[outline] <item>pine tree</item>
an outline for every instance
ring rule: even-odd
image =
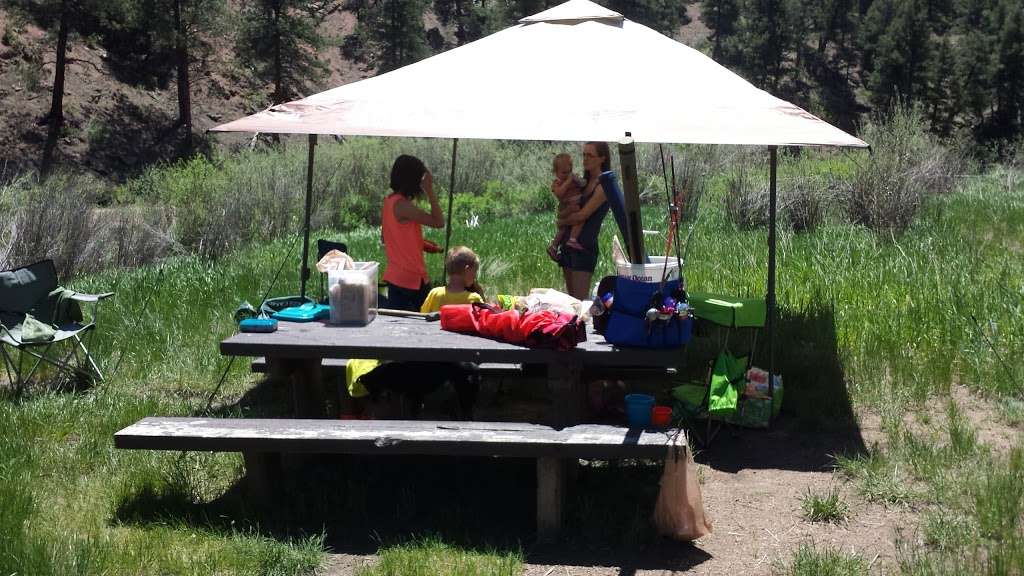
[[[876,0],[869,10],[867,26],[868,38],[864,45],[872,46],[870,57],[866,54],[864,63],[868,78],[867,84],[871,92],[870,98],[877,107],[887,110],[896,97],[913,102],[927,94],[929,64],[933,48],[930,41],[930,30],[926,0]]]
[[[339,3],[328,0],[249,0],[242,9],[240,30],[237,37],[237,50],[239,58],[251,69],[259,80],[272,84],[271,102],[276,105],[298,97],[325,77],[328,69],[317,53],[325,46],[325,39],[318,30],[318,26],[330,12],[340,8]]]
[[[993,47],[996,36],[992,20],[993,0],[964,0],[959,8],[960,12],[956,26],[960,38],[955,47],[952,62],[952,74],[955,84],[956,105],[965,123],[979,129],[986,121],[986,114],[993,104],[992,84],[995,65]]]
[[[1003,0],[1001,7],[1001,24],[996,52],[996,65],[994,77],[995,103],[994,124],[998,130],[995,135],[1007,139],[1015,138],[1021,134],[1024,123],[1024,7],[1017,1]]]
[[[481,6],[472,0],[433,0],[433,8],[434,12],[444,26],[454,26],[457,47],[482,37],[485,28],[486,16]]]
[[[944,36],[936,39],[933,56],[928,63],[927,76],[929,80],[926,91],[922,98],[925,104],[925,112],[930,123],[932,132],[947,138],[952,133],[958,113],[961,107],[962,95],[959,84],[954,74],[949,73],[948,67],[955,59],[952,43],[948,37]]]
[[[363,44],[374,53],[374,60],[380,73],[389,71],[419,60],[430,54],[423,25],[422,17],[427,5],[427,0],[369,0],[365,7],[359,14],[360,21],[356,32]]]
[[[163,50],[172,55],[169,59],[176,77],[178,108],[178,125],[183,128],[183,138],[186,154],[190,154],[192,150],[191,69],[195,63],[211,53],[212,48],[207,38],[218,30],[223,21],[226,7],[225,0],[136,0],[129,25],[154,37],[153,46],[158,50]]]
[[[680,26],[690,23],[685,3],[679,0],[608,0],[604,3],[609,8],[618,12],[627,18],[656,30],[661,33],[674,38],[678,34]]]
[[[54,76],[49,113],[38,122],[47,124],[47,133],[40,162],[40,177],[45,178],[51,171],[57,142],[64,124],[64,109],[63,105],[68,45],[76,35],[89,35],[103,32],[106,24],[122,20],[128,8],[121,0],[7,0],[7,7],[26,17],[54,36],[55,62]]]
[[[743,16],[740,21],[740,30],[738,41],[740,58],[739,67],[743,74],[757,86],[774,91],[783,83],[784,68],[788,58],[791,38],[787,29],[788,19],[785,3],[781,0],[749,0],[743,6]]]
[[[737,53],[735,47],[736,36],[738,32],[737,24],[740,16],[740,6],[738,0],[705,0],[702,4],[701,20],[710,30],[709,41],[711,45],[711,57],[722,64],[733,66],[737,64]]]

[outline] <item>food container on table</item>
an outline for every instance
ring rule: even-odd
[[[328,271],[328,290],[330,310],[329,324],[360,326],[366,325],[376,317],[378,262],[354,262],[352,269]]]
[[[646,394],[627,394],[624,399],[628,424],[630,428],[645,428],[651,425],[651,418],[652,408],[654,404],[654,397]]]

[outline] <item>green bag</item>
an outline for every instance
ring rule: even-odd
[[[718,418],[727,418],[736,413],[739,397],[740,389],[743,384],[743,378],[747,363],[747,357],[737,358],[722,351],[718,356],[713,367],[710,382],[710,387],[708,409],[710,416]]]

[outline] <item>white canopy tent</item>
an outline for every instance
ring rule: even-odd
[[[759,89],[705,55],[588,0],[570,0],[490,36],[381,75],[328,90],[215,127],[213,131],[310,134],[302,273],[302,294],[308,274],[309,211],[314,146],[317,134],[453,138],[452,186],[458,138],[583,141],[616,141],[628,132],[636,142],[754,145],[766,145],[770,151],[770,215],[767,289],[769,368],[772,372],[772,336],[775,311],[775,262],[776,146],[830,146],[863,147],[867,144],[796,106]],[[449,232],[452,207],[449,195]]]
[[[519,25],[388,73],[335,88],[215,127],[215,131],[528,140],[616,141],[629,131],[636,142],[768,145],[824,145],[862,147],[866,144],[796,106],[760,90],[700,52],[587,0],[573,0],[522,20]]]

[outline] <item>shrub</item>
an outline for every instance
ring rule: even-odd
[[[943,194],[952,190],[965,161],[962,155],[943,146],[927,130],[927,122],[922,111],[915,106],[897,105],[888,116],[877,119],[865,126],[862,136],[872,147],[871,154],[856,164],[845,192],[845,206],[850,220],[883,234],[900,234],[909,227],[927,197]]]
[[[830,192],[830,187],[823,185],[822,179],[814,178],[801,178],[786,181],[782,193],[784,215],[790,227],[796,232],[811,231],[821,223],[824,217],[824,205]]]
[[[767,226],[769,218],[769,197],[767,184],[751,174],[749,168],[744,162],[737,166],[735,171],[726,181],[726,191],[724,199],[726,213],[730,220],[740,229],[750,229]]]
[[[170,222],[165,210],[155,207],[121,206],[98,208],[95,202],[103,189],[101,183],[86,177],[73,177],[58,174],[41,183],[26,175],[0,187],[0,212],[13,215],[0,231],[0,269],[12,268],[47,258],[53,259],[61,278],[66,279],[80,273],[92,272],[110,266],[133,266],[152,261],[181,248],[169,237]]]

